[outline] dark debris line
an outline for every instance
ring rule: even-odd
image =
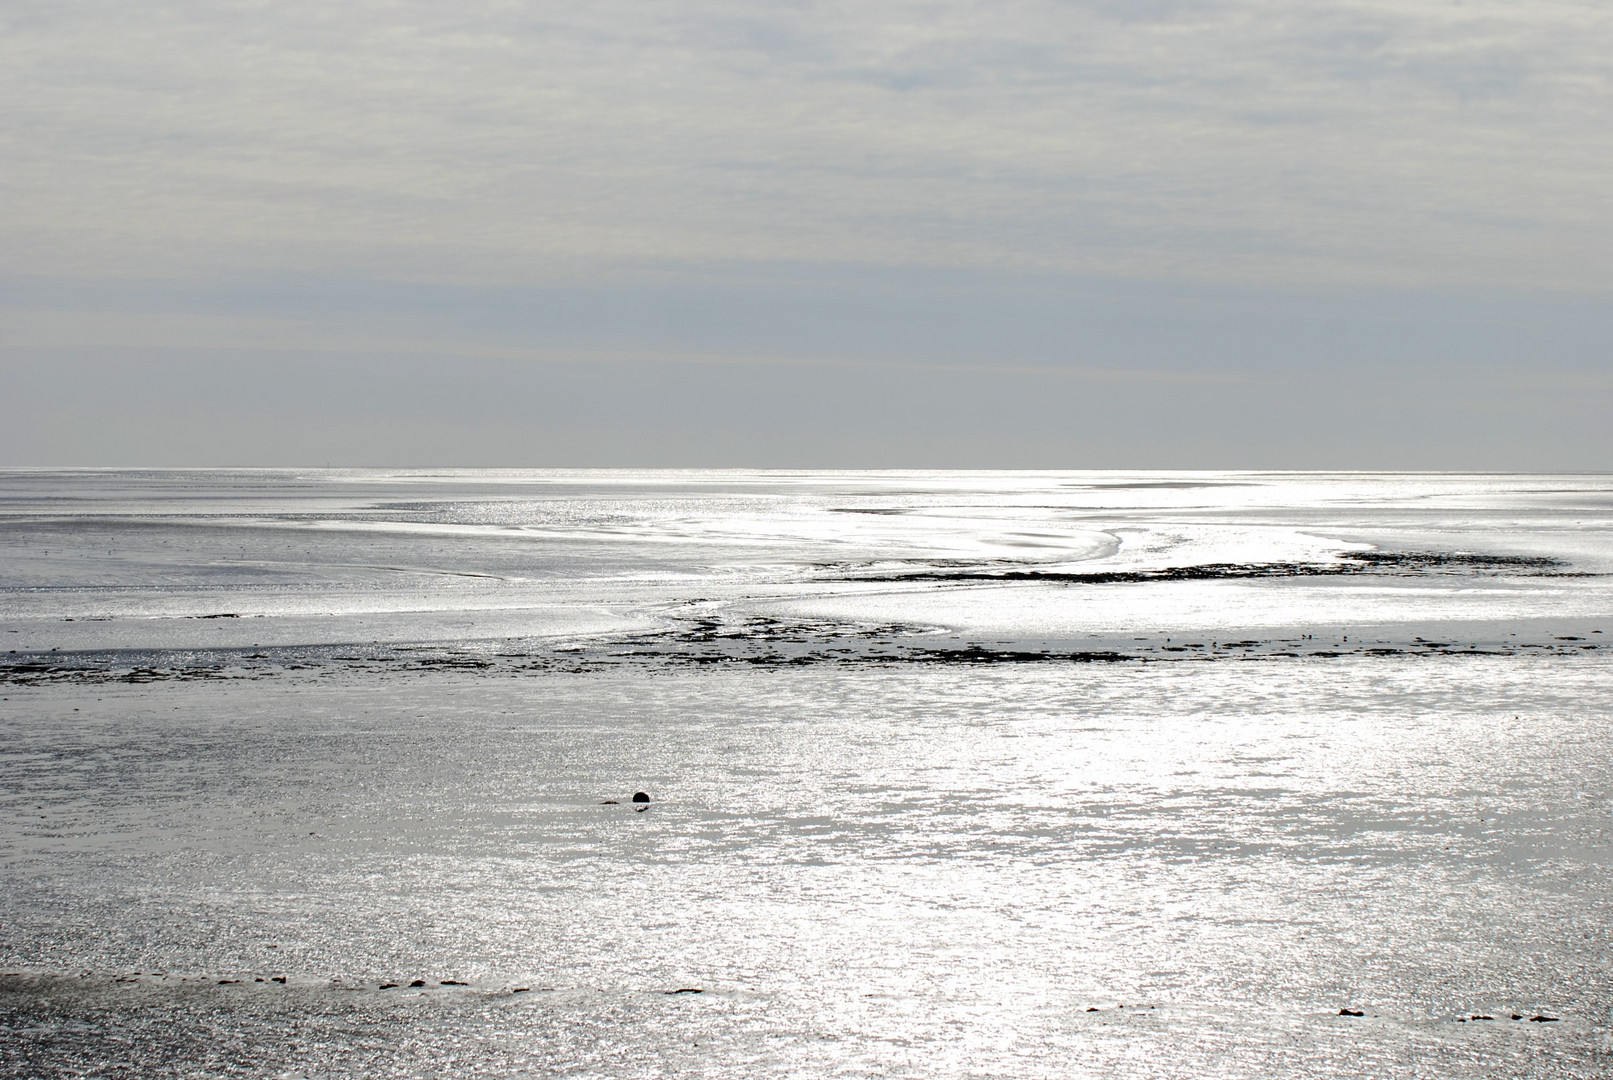
[[[55,654],[52,662],[0,663],[0,685],[28,686],[68,682],[137,684],[168,681],[265,679],[291,672],[361,671],[398,677],[446,672],[503,676],[598,672],[635,666],[783,668],[825,664],[845,666],[1035,664],[1246,662],[1349,657],[1485,657],[1534,655],[1573,656],[1606,652],[1604,640],[1567,636],[1546,640],[1490,642],[1347,640],[1303,636],[1256,640],[1188,642],[1156,636],[1123,648],[1063,649],[1023,649],[964,642],[954,645],[875,640],[852,650],[836,647],[837,638],[791,643],[730,637],[717,642],[682,638],[675,630],[655,638],[591,648],[489,654],[443,647],[432,656],[378,654],[360,658],[300,654],[248,660],[225,651],[164,663],[151,653],[141,653],[146,662],[134,666],[122,654]]]
[[[1058,584],[1133,584],[1158,582],[1349,576],[1370,573],[1398,576],[1470,573],[1509,573],[1515,576],[1544,577],[1593,577],[1597,575],[1571,570],[1564,561],[1548,557],[1459,553],[1373,551],[1348,553],[1335,562],[1319,563],[1286,562],[1270,563],[1222,563],[1151,570],[1075,572],[1022,569],[985,570],[979,569],[920,570],[872,575],[851,575],[843,579],[863,583],[939,582],[1038,582]]]

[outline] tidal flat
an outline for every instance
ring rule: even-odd
[[[1613,632],[1613,482],[1606,478],[1261,474],[118,472],[0,473],[0,1074],[11,1076],[1318,1076],[1604,1076],[1613,1066],[1607,957],[1613,937],[1613,671],[1603,639]]]

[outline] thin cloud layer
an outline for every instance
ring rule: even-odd
[[[1613,15],[1594,2],[1278,4],[1213,0],[647,4],[207,3],[13,2],[0,5],[0,158],[0,274],[178,278],[217,271],[350,273],[443,281],[532,283],[763,264],[862,264],[1270,282],[1473,285],[1605,291],[1613,282]]]

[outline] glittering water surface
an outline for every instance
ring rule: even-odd
[[[1601,1076],[1613,1069],[1609,982],[1613,668],[1603,647],[1610,484],[1594,478],[973,475],[31,474],[0,477],[0,624],[8,637],[0,693],[0,1071],[6,1075],[497,1076]]]

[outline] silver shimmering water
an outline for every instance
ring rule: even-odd
[[[1599,1076],[1613,1066],[1608,975],[1613,724],[1609,724],[1613,483],[1604,478],[1206,474],[30,473],[0,475],[0,731],[0,1067],[6,1075],[505,1076]]]

